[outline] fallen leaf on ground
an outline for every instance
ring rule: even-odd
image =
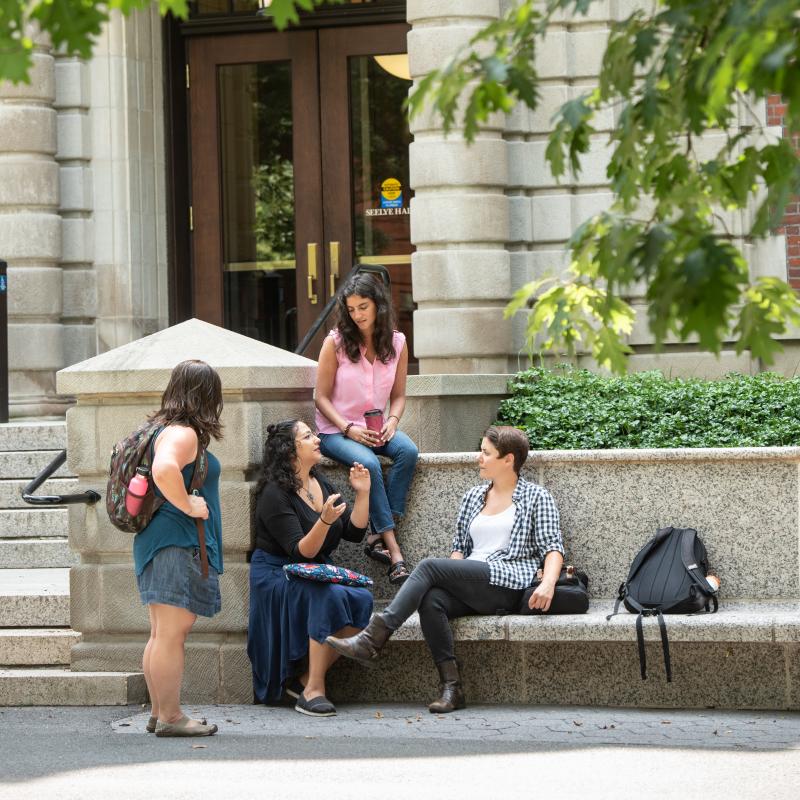
[[[193,744],[191,749],[207,749],[208,745],[202,744]]]
[[[380,719],[384,716],[382,712],[380,711],[376,711],[374,716],[375,716],[376,719]]]

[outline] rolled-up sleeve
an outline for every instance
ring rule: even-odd
[[[554,500],[550,493],[542,488],[534,506],[533,518],[535,543],[541,558],[545,557],[548,552],[555,551],[564,555],[563,539],[560,528],[560,516]]]

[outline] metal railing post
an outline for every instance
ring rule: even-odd
[[[9,405],[8,376],[9,368],[8,359],[7,290],[7,262],[0,260],[0,423],[7,423],[9,419]]]

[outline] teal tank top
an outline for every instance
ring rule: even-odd
[[[198,535],[195,520],[165,500],[148,525],[134,537],[133,552],[136,576],[140,575],[159,550],[171,546],[190,548],[199,546]],[[222,535],[219,493],[220,461],[211,453],[207,451],[208,467],[205,481],[198,493],[205,498],[209,511],[209,517],[205,522],[205,535],[208,559],[211,566],[221,574],[223,570]],[[191,482],[194,470],[193,462],[181,470],[187,492]],[[163,497],[156,486],[155,488],[156,493]]]

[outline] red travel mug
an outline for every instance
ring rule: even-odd
[[[382,430],[384,423],[383,413],[381,409],[371,409],[364,413],[365,422],[368,429],[378,433]]]

